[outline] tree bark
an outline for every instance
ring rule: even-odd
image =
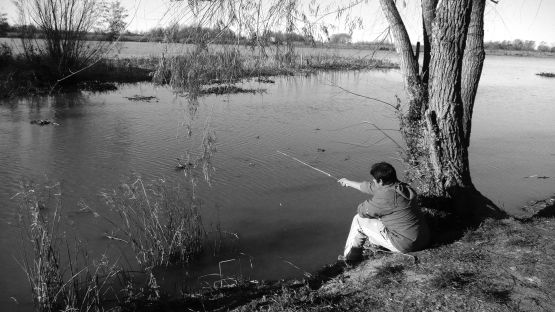
[[[463,115],[463,104],[461,96],[461,74],[472,0],[452,0],[448,1],[439,1],[432,27],[432,44],[430,66],[429,99],[428,109],[425,114],[431,164],[434,171],[436,190],[440,195],[452,197],[459,189],[473,188],[470,175],[468,157],[468,151],[464,138]]]
[[[478,86],[482,71],[485,56],[483,40],[484,40],[484,20],[485,0],[473,0],[468,31],[464,56],[463,61],[463,68],[461,86],[462,88],[461,93],[463,104],[463,127],[465,144],[468,148],[470,142],[471,126],[471,122],[474,104]]]
[[[423,84],[427,84],[429,80],[429,66],[431,54],[432,30],[432,23],[435,17],[435,11],[437,4],[437,0],[422,0],[421,5],[422,10],[423,30],[423,62],[421,72],[421,78]]]
[[[397,52],[400,56],[400,65],[404,78],[404,83],[410,106],[414,103],[420,102],[419,90],[420,82],[418,71],[419,66],[417,60],[414,55],[410,39],[407,32],[394,0],[380,0],[381,7],[390,27],[390,29],[394,39]]]

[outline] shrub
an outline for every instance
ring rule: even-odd
[[[189,92],[194,95],[199,93],[201,85],[215,81],[228,82],[232,82],[244,75],[244,62],[239,51],[233,49],[221,51],[211,51],[206,48],[199,46],[195,49],[187,52],[182,55],[169,58],[162,58],[154,76],[155,83],[167,83],[177,90]]]
[[[4,67],[5,66],[13,60],[12,48],[7,44],[5,43],[1,43],[0,46],[0,68]]]
[[[20,24],[35,26],[25,28],[22,34],[22,44],[24,54],[29,61],[38,62],[60,77],[74,72],[98,60],[109,48],[109,42],[101,41],[87,41],[87,34],[92,32],[98,20],[100,20],[104,11],[99,6],[99,2],[95,0],[18,0],[15,1],[21,19]]]

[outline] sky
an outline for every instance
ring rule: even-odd
[[[555,46],[555,0],[500,0],[497,5],[487,0],[485,16],[485,41],[494,41],[520,39],[537,41],[537,43],[544,42],[551,46]],[[186,12],[187,1],[153,0],[120,0],[121,4],[129,11],[128,30],[133,31],[144,31],[154,27],[166,26],[176,22],[187,24],[195,20],[192,14]],[[367,3],[359,5],[349,11],[350,17],[360,17],[362,21],[362,29],[355,29],[352,34],[353,41],[372,41],[377,40],[387,26],[380,9],[378,0],[368,0]],[[417,41],[422,40],[419,6],[420,1],[403,0],[400,10],[412,40]],[[7,12],[10,24],[16,23],[17,12],[12,0],[0,0],[0,11]],[[333,13],[322,20],[327,24],[337,26],[329,31],[332,33],[347,32],[343,22],[337,20]],[[317,2],[321,4],[321,13],[329,5],[328,11],[333,9],[334,0],[322,0]],[[270,2],[261,0],[263,4]],[[310,1],[299,0],[305,3]]]

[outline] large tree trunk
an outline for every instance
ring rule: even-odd
[[[425,114],[429,144],[430,159],[435,177],[435,185],[439,194],[443,195],[452,196],[461,188],[473,188],[470,175],[468,157],[468,150],[465,142],[463,120],[464,113],[461,95],[461,77],[464,52],[468,27],[470,20],[471,0],[452,0],[448,1],[440,1],[436,10],[436,16],[433,22],[432,31],[432,46],[430,66],[429,99],[428,109]]]
[[[474,103],[485,57],[483,41],[484,37],[484,18],[485,0],[473,0],[469,26],[466,40],[466,44],[463,62],[463,68],[461,86],[461,93],[463,104],[463,128],[466,147],[470,145],[471,122]]]

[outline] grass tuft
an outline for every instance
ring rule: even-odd
[[[461,272],[452,268],[447,270],[442,270],[431,278],[431,286],[438,289],[449,288],[460,290],[477,280],[477,274],[473,272]]]
[[[165,266],[177,263],[188,263],[202,251],[202,245],[205,235],[200,214],[200,201],[192,195],[188,196],[185,194],[194,194],[194,190],[188,190],[178,185],[174,186],[162,179],[145,185],[142,179],[138,178],[128,183],[124,183],[117,189],[102,194],[106,202],[116,213],[119,218],[118,222],[111,222],[115,227],[115,231],[112,236],[123,242],[127,243],[134,251],[138,264],[148,269],[158,266]]]
[[[116,265],[111,263],[104,255],[99,261],[91,260],[81,242],[77,240],[74,247],[60,231],[61,211],[61,189],[59,183],[42,185],[30,183],[22,183],[19,191],[13,198],[17,201],[19,209],[19,222],[22,238],[22,254],[20,258],[20,263],[27,277],[34,303],[37,311],[104,311],[107,295],[120,270]]]

